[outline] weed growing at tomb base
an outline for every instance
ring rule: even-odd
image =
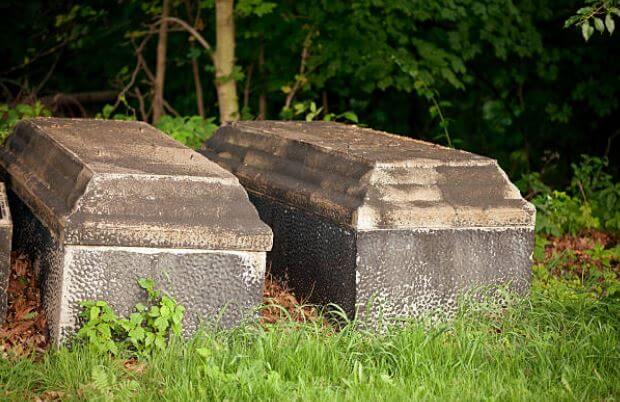
[[[533,286],[538,290],[546,294],[552,293],[555,298],[562,298],[585,297],[597,300],[612,298],[620,299],[620,247],[612,236],[602,232],[591,231],[581,236],[564,236],[557,238],[538,237],[535,252],[535,262],[532,268],[534,276]]]
[[[81,316],[85,321],[75,337],[99,353],[109,353],[116,355],[123,350],[136,353],[140,355],[150,355],[154,350],[161,351],[166,347],[169,336],[180,336],[185,308],[170,297],[155,289],[155,283],[149,279],[141,279],[137,282],[141,288],[145,290],[152,305],[148,307],[140,303],[135,306],[135,311],[127,318],[121,318],[116,313],[105,301],[85,301],[81,303],[84,310]]]

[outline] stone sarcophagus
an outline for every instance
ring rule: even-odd
[[[145,123],[95,120],[37,118],[19,123],[0,151],[0,162],[7,176],[17,244],[32,255],[35,267],[41,273],[44,307],[53,340],[58,341],[75,331],[81,300],[106,300],[121,314],[129,314],[136,303],[145,301],[146,295],[135,283],[140,278],[153,279],[187,309],[184,330],[190,334],[203,322],[220,316],[220,325],[229,326],[238,322],[261,302],[266,253],[272,245],[271,229],[262,222],[236,177],[201,155],[182,145]]]
[[[10,276],[10,265],[12,241],[12,221],[7,196],[6,189],[4,183],[0,183],[0,325],[5,322],[8,306],[8,288]]]
[[[268,257],[273,275],[285,277],[296,291],[313,302],[338,304],[348,314],[371,320],[378,317],[411,317],[439,308],[452,308],[460,292],[475,288],[507,284],[517,291],[525,291],[529,284],[534,234],[535,208],[526,202],[495,161],[484,157],[419,141],[359,127],[327,122],[238,122],[223,126],[203,147],[203,153],[236,175],[249,193],[263,220],[270,225],[274,233],[274,246]]]

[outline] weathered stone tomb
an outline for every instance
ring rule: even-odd
[[[4,183],[0,183],[0,326],[6,319],[8,304],[7,296],[10,272],[10,262],[12,242],[12,221],[8,203],[6,189]]]
[[[136,284],[138,278],[152,278],[187,309],[184,325],[186,333],[194,331],[202,321],[212,319],[221,314],[220,325],[229,326],[237,323],[261,301],[266,251],[271,248],[272,234],[268,226],[261,222],[245,191],[234,176],[198,153],[182,145],[145,123],[95,120],[39,118],[19,123],[0,152],[0,163],[7,173],[17,243],[31,253],[42,276],[43,302],[53,341],[61,340],[76,329],[80,300],[106,300],[122,314],[128,314],[136,303],[145,301],[146,295]]]
[[[355,313],[362,317],[409,317],[438,308],[453,307],[460,292],[481,286],[507,284],[517,291],[525,291],[529,285],[535,213],[534,207],[526,201],[494,160],[469,153],[355,126],[328,122],[256,122],[236,122],[223,126],[203,147],[203,153],[235,174],[248,191],[262,218],[274,230],[274,247],[268,257],[273,275],[285,277],[297,292],[316,303],[335,303],[351,315]]]

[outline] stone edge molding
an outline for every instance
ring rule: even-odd
[[[0,182],[0,325],[5,322],[8,308],[8,288],[11,270],[10,266],[12,241],[12,229],[13,231],[12,221],[5,184]]]
[[[329,122],[297,122],[255,121],[230,123],[223,126],[205,143],[201,152],[236,175],[249,193],[261,216],[274,229],[274,248],[269,257],[273,273],[289,279],[293,286],[317,303],[338,303],[349,314],[361,313],[371,301],[382,305],[372,309],[372,315],[409,316],[438,307],[453,306],[458,293],[477,286],[510,284],[516,291],[525,291],[529,285],[535,214],[535,207],[524,199],[495,160],[466,152],[365,128]]]
[[[271,248],[272,237],[270,229],[261,221],[235,177],[212,162],[145,123],[86,119],[35,118],[18,123],[0,153],[0,163],[10,176],[10,187],[33,211],[38,218],[67,244],[148,247],[194,248],[220,250],[266,251]],[[135,135],[145,136],[146,143],[135,143]],[[130,216],[141,216],[140,222],[132,222]],[[211,202],[213,208],[202,208]]]
[[[191,333],[203,322],[222,313],[220,325],[231,326],[245,318],[261,300],[265,265],[265,253],[272,247],[272,231],[260,219],[246,192],[234,176],[198,153],[184,146],[145,123],[86,119],[35,118],[18,123],[0,151],[0,164],[5,172],[15,223],[16,243],[28,250],[43,275],[43,302],[53,342],[57,343],[76,330],[79,301],[89,299],[105,299],[122,314],[129,314],[136,303],[144,300],[144,295],[135,282],[140,277],[152,278],[187,307],[186,334]]]
[[[495,160],[470,153],[370,129],[330,122],[266,122],[235,122],[222,126],[212,138],[205,143],[202,153],[234,173],[249,191],[313,212],[338,224],[360,230],[403,229],[421,229],[522,226],[533,227],[535,222],[535,207],[521,197],[519,190],[511,182]]]

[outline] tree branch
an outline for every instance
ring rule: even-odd
[[[159,25],[165,23],[174,23],[179,25],[186,31],[192,35],[201,45],[207,52],[213,61],[214,57],[212,48],[203,36],[195,29],[186,22],[178,18],[174,17],[163,17],[154,24]]]
[[[148,121],[148,116],[146,112],[145,107],[144,98],[138,86],[134,87],[134,92],[137,99],[138,100],[139,108],[142,118],[143,121]]]
[[[302,86],[305,82],[305,76],[307,61],[311,53],[309,52],[312,41],[312,37],[314,33],[314,30],[310,30],[306,36],[304,40],[301,56],[300,66],[298,75],[293,86],[287,96],[285,102],[285,109],[289,108],[297,92]]]
[[[97,91],[74,93],[64,94],[66,93],[58,93],[54,95],[42,97],[40,100],[43,104],[50,105],[57,103],[67,103],[78,102],[82,104],[97,103],[101,103],[113,100],[118,96],[119,92],[115,90],[103,90],[101,91]]]
[[[179,117],[181,116],[179,112],[177,111],[164,99],[164,106],[166,110],[174,115],[174,116]]]
[[[36,97],[38,93],[44,86],[51,77],[59,61],[62,54],[62,50],[61,53],[60,51],[56,57],[56,58],[51,67],[46,74],[43,79],[39,84],[32,92],[32,96],[36,98]]]
[[[244,109],[247,109],[249,105],[250,96],[251,92],[251,84],[253,73],[254,68],[254,64],[252,62],[247,69],[246,78],[244,87],[243,106]]]
[[[198,61],[196,58],[192,57],[191,62],[195,88],[196,97],[197,109],[198,114],[203,118],[205,117],[203,91],[200,76],[200,71]],[[187,0],[184,2],[188,19],[191,19],[191,7],[190,2],[191,1]],[[198,7],[197,12],[196,18],[194,20],[194,27],[195,29],[199,21],[200,7]],[[195,49],[193,42],[190,45],[191,50]]]
[[[142,64],[141,60],[138,60],[138,61],[134,70],[131,76],[130,81],[121,91],[118,95],[116,101],[114,105],[114,109],[116,109],[119,105],[127,92],[135,83],[138,74],[141,68]]]
[[[19,65],[10,68],[6,70],[1,72],[0,75],[5,75],[11,73],[20,69],[26,67],[34,62],[40,58],[44,57],[51,54],[67,45],[69,43],[69,39],[59,43],[53,46],[49,49],[38,54],[34,56],[27,61]]]
[[[161,23],[159,27],[159,38],[157,48],[157,52],[155,76],[154,86],[153,109],[152,121],[155,125],[164,113],[164,101],[163,97],[165,80],[165,76],[167,53],[167,45],[168,25],[167,21],[170,9],[169,0],[163,0]]]
[[[152,36],[152,34],[147,35],[141,43],[137,48],[134,43],[136,57],[141,64],[143,70],[152,84],[155,80],[155,76],[150,69],[147,64],[142,53],[143,49]]]

